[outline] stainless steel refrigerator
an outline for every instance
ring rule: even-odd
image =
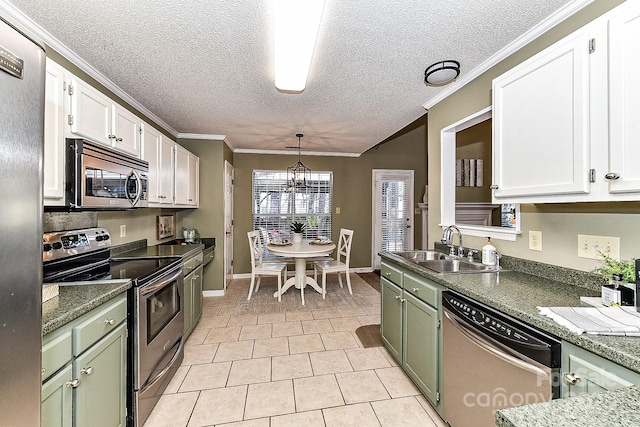
[[[0,15],[0,426],[40,426],[41,369],[42,267],[42,213],[44,109],[45,53],[42,47]]]

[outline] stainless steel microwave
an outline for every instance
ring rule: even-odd
[[[83,139],[66,139],[65,206],[70,209],[105,210],[116,210],[148,207],[148,162],[113,149],[107,146]]]

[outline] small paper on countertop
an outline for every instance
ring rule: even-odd
[[[615,306],[611,307],[537,307],[541,315],[547,316],[551,318],[559,324],[566,327],[573,332],[577,334],[586,333],[596,335],[634,336],[640,337],[640,313],[633,307],[626,307]]]

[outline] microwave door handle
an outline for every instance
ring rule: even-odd
[[[135,196],[132,201],[131,195],[130,195],[127,190],[127,196],[133,207],[134,206],[139,202],[139,201],[142,195],[142,181],[140,176],[137,172],[136,170],[132,170],[130,175],[128,176],[127,181],[127,182],[131,179],[132,175],[136,180],[137,184],[136,186],[137,190]]]

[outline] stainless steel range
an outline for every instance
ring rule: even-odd
[[[115,261],[110,258],[111,239],[105,228],[86,229],[43,234],[43,259],[44,283],[58,283],[64,285],[78,285],[125,278],[131,279],[134,283],[128,294],[128,339],[129,351],[127,375],[127,403],[128,415],[127,424],[131,426],[141,426],[149,415],[183,359],[183,340],[184,314],[182,260],[178,257],[170,257],[147,259],[131,259]]]

